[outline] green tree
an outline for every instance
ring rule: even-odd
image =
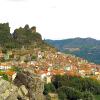
[[[55,92],[55,88],[53,84],[51,83],[47,83],[49,84],[45,84],[44,87],[44,92],[42,92],[46,95],[50,92]]]
[[[57,89],[63,86],[70,87],[72,87],[80,91],[85,92],[83,91],[88,91],[94,94],[100,94],[100,82],[96,80],[90,79],[92,78],[85,78],[74,76],[62,75],[64,76],[57,75],[53,77],[53,83],[56,89]]]
[[[65,97],[70,100],[75,100],[83,98],[82,97],[81,91],[80,93],[79,91],[74,89],[75,88],[70,87],[66,87],[64,86],[59,88],[58,89],[58,93],[59,97],[61,97],[61,93],[60,95],[61,91],[63,95],[64,93],[63,98],[65,98]]]
[[[83,95],[83,100],[94,100],[94,97],[92,93],[85,91],[87,92],[85,92],[81,95]]]

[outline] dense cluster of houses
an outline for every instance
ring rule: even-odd
[[[3,58],[4,58],[5,61],[0,63],[0,71],[7,72],[5,73],[12,75],[12,76],[15,75],[15,72],[11,72],[11,68],[14,66],[16,66],[25,69],[31,69],[31,71],[35,74],[39,75],[43,81],[44,79],[46,83],[52,82],[51,81],[51,79],[53,75],[57,75],[58,74],[63,75],[65,74],[74,76],[89,77],[99,80],[100,80],[100,65],[97,65],[93,63],[89,63],[88,61],[78,57],[73,56],[75,55],[65,54],[60,52],[56,52],[51,50],[47,51],[42,51],[38,49],[34,49],[33,52],[26,51],[28,52],[25,54],[20,52],[19,53],[13,52],[10,51],[5,54],[0,51],[0,59]],[[19,54],[21,53],[21,55]],[[9,73],[7,73],[8,71]]]

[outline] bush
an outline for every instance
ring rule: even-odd
[[[6,74],[2,74],[2,78],[5,80],[9,81],[9,79],[7,75]]]
[[[94,100],[94,97],[92,93],[86,91],[86,92],[83,93],[83,100]]]
[[[37,58],[34,54],[31,59],[33,60],[37,60],[35,59]]]
[[[44,87],[44,93],[43,91],[44,95],[46,95],[50,92],[55,92],[55,88],[53,84],[51,83],[47,83],[49,84],[45,84]]]
[[[59,91],[58,94],[60,100],[67,100],[67,96],[63,91]]]
[[[79,91],[74,89],[75,88],[69,87],[62,86],[64,87],[60,87],[58,90],[58,95],[61,100],[62,97],[62,100],[66,98],[66,99],[73,100],[81,99],[82,97],[81,91],[80,93]]]

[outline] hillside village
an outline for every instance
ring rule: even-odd
[[[12,70],[13,68],[14,67],[19,68],[30,71],[32,73],[37,75],[43,80],[47,83],[51,82],[52,76],[55,75],[59,74],[62,75],[66,74],[69,75],[74,76],[89,77],[95,79],[100,80],[100,65],[97,65],[93,63],[89,63],[88,61],[78,57],[73,56],[75,55],[66,54],[59,52],[56,51],[51,48],[51,50],[43,51],[42,52],[40,48],[35,48],[32,50],[24,50],[24,48],[23,48],[20,50],[7,51],[7,53],[6,54],[2,52],[2,49],[0,52],[0,61],[1,59],[0,68],[0,74],[2,78],[2,74],[5,74],[9,76],[11,80],[12,78],[13,80],[14,75],[16,75],[16,70]]]

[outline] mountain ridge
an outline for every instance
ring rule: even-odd
[[[100,40],[97,40],[89,37],[87,38],[83,38],[77,37],[79,38],[73,38],[61,40],[45,40],[45,42],[53,46],[54,46],[59,50],[66,53],[70,53],[75,55],[86,59],[91,62],[93,62],[97,64],[100,64],[100,60],[98,59],[100,59],[99,55],[100,57],[100,51],[99,53],[100,49]]]

